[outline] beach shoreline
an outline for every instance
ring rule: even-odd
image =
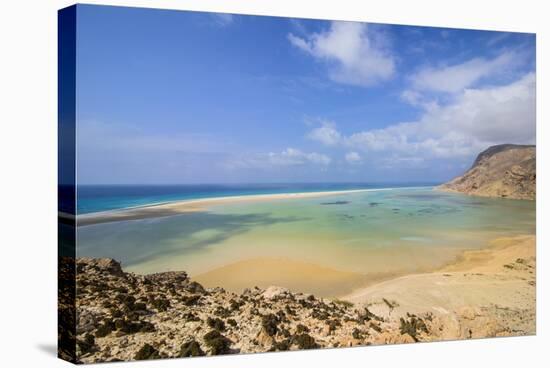
[[[466,251],[453,262],[431,273],[413,274],[384,281],[356,291],[344,298],[325,298],[293,291],[275,285],[263,288],[252,287],[237,294],[220,287],[204,287],[184,271],[177,271],[139,275],[125,272],[114,259],[78,258],[77,286],[79,290],[76,303],[78,321],[76,341],[80,349],[80,360],[85,363],[123,359],[135,359],[146,344],[153,346],[166,357],[182,356],[180,346],[191,338],[203,355],[227,354],[233,352],[248,353],[309,348],[407,343],[509,336],[527,336],[536,334],[535,235],[526,235],[494,239],[485,249]],[[225,338],[224,350],[214,350],[207,334],[197,334],[197,331],[208,331],[214,329]],[[128,319],[119,319],[119,299],[129,308],[148,312],[129,314]],[[86,344],[88,334],[94,334],[93,345]],[[72,265],[61,259],[61,267]],[[64,308],[73,305],[65,302]]]
[[[238,293],[247,288],[254,287],[266,288],[270,286],[282,286],[296,292],[307,292],[321,297],[336,298],[358,302],[366,301],[372,290],[385,290],[385,285],[391,288],[400,283],[414,287],[414,280],[435,280],[441,278],[445,280],[452,274],[460,275],[466,273],[478,274],[483,273],[488,275],[487,280],[488,284],[497,275],[506,270],[505,264],[512,264],[518,259],[535,258],[535,235],[520,235],[511,237],[501,237],[493,239],[482,249],[464,249],[454,259],[432,269],[424,269],[413,272],[408,271],[368,274],[335,269],[327,266],[281,257],[270,257],[246,259],[221,266],[191,277],[208,287],[220,286],[230,291]]]
[[[207,211],[210,206],[231,204],[264,202],[278,200],[318,198],[340,195],[368,192],[388,191],[398,189],[428,189],[434,187],[428,186],[423,186],[419,187],[398,187],[363,189],[358,189],[331,191],[305,192],[290,193],[258,194],[228,196],[185,200],[169,202],[163,202],[114,210],[103,211],[79,215],[76,216],[77,226],[84,226],[103,223],[172,216],[185,213]]]
[[[431,272],[410,274],[387,280],[359,289],[341,298],[355,304],[368,306],[371,311],[382,316],[402,317],[409,313],[429,313],[446,319],[455,330],[459,324],[477,323],[476,329],[488,321],[492,324],[486,328],[503,328],[508,324],[529,334],[536,334],[536,237],[530,234],[511,237],[496,238],[485,247],[477,250],[466,250],[452,262]],[[465,336],[463,331],[452,330],[446,334],[453,338]]]

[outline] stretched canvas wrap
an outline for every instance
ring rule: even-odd
[[[88,363],[408,343],[535,334],[535,184],[536,180],[535,119],[535,38],[533,34],[121,7],[77,5],[59,11],[59,357],[74,363]]]

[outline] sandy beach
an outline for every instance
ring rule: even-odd
[[[395,300],[400,306],[393,309],[392,314],[430,312],[440,314],[449,314],[465,306],[474,306],[499,305],[507,308],[534,309],[535,251],[535,235],[527,235],[515,237],[494,239],[485,249],[464,251],[453,261],[441,268],[426,272],[402,275],[386,274],[366,275],[354,272],[342,271],[310,263],[284,258],[256,258],[232,263],[192,277],[207,287],[221,286],[230,291],[238,293],[247,287],[255,287],[266,288],[273,285],[282,286],[294,291],[306,291],[318,295],[332,295],[359,304],[367,304],[381,314],[388,313],[387,305],[383,300]]]
[[[490,336],[494,331],[505,328],[534,334],[536,330],[535,318],[536,312],[536,247],[534,234],[516,237],[498,238],[491,242],[487,248],[479,250],[465,251],[457,260],[434,272],[409,275],[386,281],[357,290],[343,298],[359,305],[368,305],[370,310],[379,315],[397,317],[412,313],[431,313],[447,320],[446,332],[440,338],[457,338],[468,337],[465,331],[458,331],[465,325],[475,325],[480,337]],[[485,329],[479,328],[488,323]]]
[[[105,211],[94,213],[79,215],[77,217],[77,222],[78,226],[82,226],[110,222],[142,219],[149,218],[163,217],[185,213],[203,211],[207,210],[209,206],[220,205],[274,201],[282,200],[312,198],[316,198],[347,194],[376,191],[392,190],[394,188],[385,188],[381,189],[365,189],[315,192],[289,193],[248,195],[210,198],[191,200],[187,200],[142,206],[119,210]]]

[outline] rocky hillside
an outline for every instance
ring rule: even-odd
[[[429,312],[420,314],[392,313],[399,305],[396,301],[383,299],[380,305],[363,304],[355,305],[346,301],[318,299],[312,295],[296,293],[277,287],[247,289],[241,294],[230,293],[220,288],[206,289],[199,284],[190,280],[185,272],[169,272],[142,276],[124,272],[119,263],[111,259],[80,258],[76,263],[77,296],[76,305],[76,329],[72,341],[76,343],[76,362],[84,363],[260,352],[377,344],[402,343],[485,336],[516,335],[525,333],[512,330],[505,324],[493,322],[487,331],[487,320],[474,324],[469,316],[456,315],[453,319],[454,332],[449,334],[447,321]],[[71,314],[70,294],[60,302],[60,315]],[[71,344],[60,344],[60,356],[71,356]],[[60,268],[70,268],[71,262],[60,260]],[[485,312],[477,310],[476,315],[484,318]],[[61,331],[61,335],[72,335],[71,331]],[[64,275],[72,275],[69,269]]]
[[[527,145],[520,145],[504,144],[490,147],[479,154],[471,168],[463,175],[437,188],[441,190],[488,197],[496,197],[516,199],[525,199],[534,200],[536,195],[536,151],[535,146]]]

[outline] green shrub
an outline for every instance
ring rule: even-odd
[[[392,310],[400,305],[398,303],[394,301],[390,301],[384,298],[383,297],[383,302],[387,305],[391,312]]]
[[[377,324],[371,321],[370,324],[370,328],[374,329],[375,331],[379,333],[383,331],[382,330],[381,327]]]
[[[314,338],[309,335],[310,334],[302,333],[304,334],[295,335],[293,338],[293,343],[297,345],[300,349],[314,349],[319,347],[320,346],[316,343]]]
[[[156,349],[152,346],[146,343],[140,349],[135,355],[134,358],[136,360],[140,360],[157,359],[161,358],[161,357],[157,349]]]
[[[206,291],[203,287],[203,286],[198,283],[194,281],[192,281],[187,285],[187,289],[190,291],[194,293],[205,293]]]
[[[153,307],[157,309],[160,312],[166,311],[170,306],[170,302],[166,299],[162,298],[155,298],[157,299],[153,299],[152,303]]]
[[[278,330],[277,326],[279,322],[279,318],[275,315],[273,314],[270,314],[262,316],[262,327],[266,333],[270,336],[274,336],[277,332]]]
[[[204,356],[205,352],[201,349],[199,343],[194,340],[192,340],[183,344],[178,355],[178,357],[185,357]]]
[[[214,314],[222,318],[226,318],[230,316],[231,315],[231,311],[221,306],[218,306],[214,312]]]
[[[220,331],[224,331],[225,329],[225,324],[222,319],[217,318],[213,318],[209,317],[208,316],[207,321],[208,326],[215,330]]]
[[[413,314],[407,314],[407,318],[400,317],[400,330],[401,334],[407,334],[411,336],[415,342],[419,342],[418,335],[421,332],[429,333],[427,327],[424,321],[420,318]]]
[[[210,349],[211,354],[214,355],[226,354],[230,353],[230,347],[231,341],[220,333],[218,330],[212,330],[203,337],[206,344]]]
[[[105,321],[99,326],[95,332],[95,337],[104,337],[111,333],[113,331],[114,327],[112,323]]]
[[[285,339],[279,342],[275,342],[270,349],[270,351],[286,351],[290,349],[291,343],[289,339]]]
[[[240,309],[240,307],[244,305],[246,303],[243,301],[237,301],[233,299],[230,302],[230,310],[232,311],[236,311]]]
[[[343,300],[335,299],[333,302],[338,305],[344,306],[344,307],[348,308],[353,307],[354,304],[351,302]]]
[[[197,304],[201,297],[200,295],[194,294],[192,295],[182,297],[182,300],[184,304],[188,306],[192,306]]]
[[[137,311],[144,311],[148,308],[146,308],[146,304],[142,302],[139,302],[134,304],[132,310]]]
[[[296,316],[296,312],[287,304],[286,306],[285,304],[285,310],[288,315],[292,316]]]
[[[352,336],[354,339],[358,339],[360,340],[364,338],[364,334],[359,330],[360,329],[354,328],[352,332]]]
[[[336,328],[341,327],[341,322],[337,319],[333,319],[329,321],[328,322],[329,328],[329,332],[332,332],[336,330]]]
[[[191,312],[187,313],[188,314],[183,315],[184,320],[191,322],[201,321],[201,319],[195,314]]]
[[[279,327],[279,333],[286,338],[289,338],[291,335],[289,330],[283,327]]]
[[[314,318],[315,318],[319,320],[325,320],[329,318],[329,313],[323,310],[315,309],[314,309],[311,315],[313,319]]]
[[[115,328],[118,330],[123,332],[127,334],[132,334],[140,332],[144,333],[149,332],[154,332],[155,330],[154,325],[146,321],[142,321],[134,322],[123,319],[119,319],[115,321]]]
[[[298,324],[296,327],[296,333],[298,334],[305,333],[309,332],[309,328],[302,324]]]
[[[374,320],[379,321],[383,321],[383,318],[380,317],[369,311],[369,309],[365,307],[363,312],[361,313],[359,313],[358,319],[359,323],[370,322],[368,321]]]
[[[94,336],[89,333],[85,335],[83,339],[79,339],[77,340],[77,344],[80,349],[80,354],[85,354],[89,352],[93,349],[95,344],[95,340]]]

